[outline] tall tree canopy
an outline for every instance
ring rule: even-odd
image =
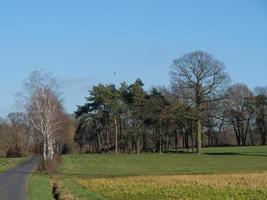
[[[196,120],[198,129],[197,134],[197,141],[198,145],[197,147],[199,154],[201,151],[202,124],[203,116],[202,118],[203,110],[203,103],[207,102],[216,101],[224,97],[227,87],[229,83],[229,78],[226,72],[223,63],[217,60],[211,55],[205,52],[201,51],[197,51],[192,53],[187,54],[178,59],[173,61],[173,64],[171,72],[171,83],[172,87],[177,93],[178,97],[189,101],[189,103],[195,106],[197,110],[198,115]]]

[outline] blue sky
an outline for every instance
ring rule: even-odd
[[[78,104],[82,104],[89,88],[94,84],[101,82],[110,83],[118,83],[122,81],[132,82],[138,77],[143,79],[147,89],[152,86],[169,84],[169,71],[172,60],[192,51],[201,49],[212,54],[218,59],[224,62],[233,81],[246,83],[252,88],[258,85],[267,86],[267,1],[263,0],[172,0],[22,0],[0,0],[0,95],[0,117],[11,111],[15,111],[14,105],[15,101],[14,95],[21,90],[23,81],[32,69],[41,68],[53,73],[63,82],[62,86],[67,112],[73,112]]]

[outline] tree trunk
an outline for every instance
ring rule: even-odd
[[[140,145],[139,134],[137,137],[137,153],[139,156],[140,152]]]
[[[43,144],[43,159],[46,160],[47,160],[47,153],[46,155],[47,148],[46,139],[44,139]]]
[[[174,129],[175,145],[175,148],[177,154],[178,152],[178,135],[176,129]]]
[[[105,143],[106,148],[106,152],[110,151],[109,150],[109,142],[110,144],[109,139],[109,129],[108,122],[106,122],[106,142],[105,140],[106,145]]]
[[[202,128],[200,116],[197,121],[197,153],[199,154],[201,153],[202,143]]]
[[[235,131],[237,145],[240,146],[241,141],[240,136],[240,128],[239,130],[238,125],[236,126],[234,122],[232,122],[234,129],[234,133]]]
[[[166,142],[166,150],[167,152],[170,148],[169,147],[170,144],[169,143],[169,135],[167,133]]]
[[[264,124],[261,132],[261,145],[266,145],[266,129]]]
[[[97,130],[97,135],[98,147],[99,151],[98,149],[99,153],[101,153],[102,149],[101,141],[100,136],[100,134]]]
[[[188,132],[184,132],[183,136],[184,134],[184,148],[188,149],[187,150],[188,152],[190,147],[189,140],[189,133]],[[192,143],[192,148],[193,146],[193,141]],[[192,136],[191,138],[193,138]]]
[[[195,148],[194,140],[193,125],[191,122],[190,128],[191,142],[192,147],[191,145],[192,150],[193,154],[195,151],[194,147]],[[189,150],[189,135],[187,140],[188,140],[188,152]],[[187,134],[188,136],[189,134],[190,133]]]
[[[159,139],[159,152],[161,155],[162,151],[162,139],[160,134]]]
[[[117,120],[115,116],[114,117],[115,134],[115,153],[117,156],[118,152],[118,133]]]
[[[247,120],[246,125],[245,133],[243,139],[243,140],[242,142],[244,147],[246,144],[247,137],[248,133],[250,130],[250,121],[252,114],[250,114]],[[251,135],[252,137],[252,134]]]
[[[49,133],[48,138],[48,155],[49,159],[53,159],[54,157],[54,152],[53,143],[53,139],[51,135]]]
[[[160,125],[159,130],[159,152],[161,155],[162,151],[162,140],[161,136],[162,134],[161,125],[162,121],[161,120],[161,116],[160,118],[160,122],[159,127]]]
[[[146,136],[145,132],[143,132],[143,151],[147,151],[147,143]]]
[[[250,134],[251,144],[254,146],[255,145],[252,132],[251,127],[249,125],[249,130]]]

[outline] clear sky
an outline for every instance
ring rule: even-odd
[[[21,90],[23,81],[34,68],[41,68],[53,73],[63,82],[63,88],[66,110],[73,113],[77,104],[82,104],[89,88],[99,82],[112,83],[118,83],[122,81],[133,82],[137,77],[142,78],[147,88],[153,86],[169,84],[169,70],[173,59],[195,50],[203,50],[212,54],[218,59],[224,62],[233,81],[246,83],[252,88],[258,85],[267,86],[267,0],[261,0],[157,0],[0,0],[0,116],[5,116],[9,111],[14,111],[14,95]]]

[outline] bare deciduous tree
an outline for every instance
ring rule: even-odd
[[[36,133],[40,134],[43,148],[43,159],[53,159],[54,154],[55,134],[61,127],[61,122],[58,118],[59,114],[61,111],[61,106],[57,98],[50,89],[46,88],[38,88],[35,94],[32,99],[29,109],[29,118],[32,124],[36,131]]]
[[[203,115],[202,117],[203,110],[202,106],[204,102],[216,101],[222,98],[225,94],[226,89],[230,79],[226,72],[224,70],[224,64],[217,60],[211,55],[205,52],[201,51],[197,51],[192,53],[187,54],[182,57],[178,59],[173,61],[173,64],[171,72],[171,84],[174,89],[179,93],[179,98],[185,99],[189,101],[189,103],[195,106],[197,111],[198,115],[196,119],[197,123],[197,150],[199,154],[201,152],[202,142],[202,125]]]
[[[237,145],[246,145],[247,135],[250,130],[250,124],[252,116],[254,112],[254,110],[253,105],[252,105],[250,100],[253,98],[253,94],[251,90],[245,85],[243,84],[237,83],[235,84],[229,88],[228,95],[226,102],[226,108],[225,108],[228,121],[232,126],[234,130],[236,137]]]
[[[31,142],[31,136],[29,133],[29,128],[27,119],[25,114],[24,113],[16,112],[12,112],[14,113],[9,113],[6,119],[7,120],[0,120],[0,138],[1,136],[0,145],[0,156],[15,157],[27,156],[30,148]]]
[[[50,159],[54,158],[55,147],[56,141],[56,134],[62,127],[62,122],[61,117],[63,113],[63,108],[59,99],[57,88],[56,81],[48,75],[44,75],[39,72],[33,72],[30,77],[28,84],[25,85],[31,88],[31,92],[28,101],[27,108],[29,120],[33,126],[35,139],[41,142],[43,156],[44,160]]]
[[[257,130],[261,137],[261,143],[262,145],[266,145],[267,127],[267,87],[256,87],[255,90],[255,95],[256,95],[254,100],[255,106],[256,124]]]

